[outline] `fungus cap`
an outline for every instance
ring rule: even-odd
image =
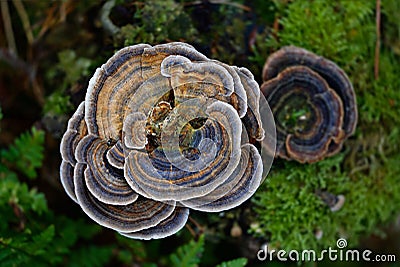
[[[261,87],[262,91],[273,111],[277,127],[277,151],[276,156],[301,162],[314,162],[335,154],[340,150],[344,141],[354,133],[358,116],[355,93],[352,84],[343,70],[331,61],[302,48],[287,45],[269,56],[264,66],[262,76],[264,81]],[[295,131],[287,127],[288,120],[293,119],[291,113],[304,113],[295,120],[305,128],[300,131]]]
[[[275,130],[271,112],[261,115],[259,87],[248,70],[231,66],[209,59],[184,42],[152,46],[141,44],[121,49],[96,71],[89,84],[85,99],[72,117],[61,143],[62,163],[60,169],[61,181],[68,195],[77,203],[88,216],[101,225],[115,230],[128,237],[141,239],[162,238],[175,233],[184,226],[189,214],[189,208],[206,211],[215,212],[236,207],[253,195],[272,164],[273,155],[267,153],[262,159],[263,140],[268,140],[268,152],[275,151],[274,137]]]

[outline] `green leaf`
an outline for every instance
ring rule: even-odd
[[[223,262],[217,265],[216,267],[244,267],[247,263],[247,259],[245,258],[237,258],[239,259],[230,260],[232,261]]]
[[[11,145],[8,150],[1,150],[0,153],[2,159],[6,161],[10,164],[30,178],[36,178],[37,176],[36,169],[42,165],[44,148],[44,131],[32,127],[31,132],[26,132],[22,134],[15,140],[14,144]]]
[[[32,239],[34,243],[39,244],[42,246],[46,244],[51,242],[53,240],[55,233],[55,229],[54,225],[50,225],[49,227],[39,234],[33,237]]]
[[[98,267],[105,266],[109,262],[112,255],[112,249],[109,247],[104,247],[91,246],[87,247],[84,247],[78,250],[71,255],[70,260],[68,266],[73,267],[79,267],[83,266]]]
[[[3,221],[12,221],[16,222],[18,219],[14,214],[12,207],[12,205],[19,209],[26,215],[30,215],[32,211],[39,215],[49,210],[47,208],[47,203],[44,194],[38,192],[34,189],[29,190],[28,186],[24,183],[20,183],[17,178],[16,174],[8,170],[5,166],[0,164],[0,175],[3,179],[0,179],[0,212],[1,212]],[[2,224],[0,226],[0,230],[7,226]]]
[[[200,262],[201,257],[204,250],[204,235],[201,235],[198,241],[191,240],[189,243],[178,248],[176,252],[170,255],[170,260],[172,264],[172,266],[189,267],[197,267],[199,262]]]
[[[47,210],[47,202],[44,194],[40,193],[38,193],[36,189],[32,189],[29,191],[29,195],[31,199],[31,209],[39,214],[43,213],[42,212]]]

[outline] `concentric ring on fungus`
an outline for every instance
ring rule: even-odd
[[[115,230],[128,237],[142,239],[162,238],[174,234],[184,226],[189,216],[189,208],[209,212],[217,212],[236,207],[252,196],[268,172],[274,158],[275,144],[275,126],[272,113],[251,73],[246,69],[227,65],[218,61],[209,59],[186,43],[171,43],[155,46],[141,44],[121,49],[100,68],[96,72],[90,81],[85,100],[78,108],[70,120],[60,146],[62,161],[60,169],[61,182],[68,195],[77,203],[88,216],[101,225]]]
[[[268,57],[263,70],[263,82],[261,89],[269,104],[274,115],[277,128],[277,147],[276,156],[287,159],[293,159],[302,163],[309,162],[315,162],[339,152],[343,143],[355,130],[357,119],[356,99],[353,87],[346,74],[335,63],[301,48],[293,46],[288,46],[282,48]]]

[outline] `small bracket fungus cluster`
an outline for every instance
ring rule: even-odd
[[[263,71],[263,82],[261,89],[271,108],[275,118],[277,133],[277,147],[276,156],[286,159],[292,159],[302,163],[309,162],[315,162],[339,152],[344,141],[354,132],[357,120],[357,110],[354,90],[346,74],[334,63],[322,57],[316,55],[304,49],[292,46],[287,46],[274,53],[267,59]]]
[[[218,212],[238,206],[253,195],[268,171],[274,156],[266,152],[275,150],[275,127],[272,114],[252,75],[247,69],[231,66],[209,59],[186,43],[170,43],[156,46],[141,44],[124,48],[111,57],[91,78],[84,102],[79,106],[69,122],[60,147],[62,158],[60,173],[62,185],[69,196],[78,204],[88,216],[101,225],[115,230],[128,237],[143,239],[162,238],[173,234],[183,227],[188,219],[189,209],[211,212]]]

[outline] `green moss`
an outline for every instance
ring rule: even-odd
[[[359,102],[360,110],[360,119],[362,123],[376,123],[383,124],[386,128],[390,128],[389,125],[399,125],[400,121],[399,111],[400,109],[400,95],[398,91],[400,87],[400,81],[397,76],[400,72],[399,58],[395,56],[389,51],[382,51],[380,55],[380,61],[379,68],[380,66],[379,79],[377,80],[373,79],[373,75],[370,70],[370,76],[364,81],[356,81],[355,84],[362,85],[360,92]]]
[[[194,40],[195,36],[197,32],[193,26],[190,18],[184,11],[182,5],[179,4],[172,0],[162,1],[151,0],[143,3],[143,6],[139,6],[133,18],[135,23],[122,26],[116,39],[123,39],[125,46],[144,42],[154,44],[169,41],[180,41],[184,40],[189,41]]]
[[[295,1],[284,9],[280,22],[282,30],[278,31],[277,36],[278,40],[270,44],[274,46],[293,45],[305,48],[325,57],[334,59],[341,66],[351,66],[355,64],[365,56],[371,46],[375,44],[364,40],[374,40],[375,36],[375,31],[373,18],[375,1],[343,1]]]
[[[400,21],[396,18],[400,11],[400,2],[395,0],[387,0],[382,2],[382,10],[383,30],[384,34],[383,35],[384,44],[391,48],[391,49],[396,55],[400,55]]]
[[[274,247],[282,247],[286,249],[291,249],[306,248],[310,249],[319,247],[319,245],[332,245],[336,235],[335,224],[332,224],[332,219],[338,214],[331,212],[329,208],[315,193],[316,189],[325,190],[334,194],[344,194],[347,192],[346,183],[349,183],[350,179],[340,171],[340,163],[342,160],[342,156],[338,156],[315,164],[307,165],[303,165],[292,162],[281,162],[283,165],[275,165],[267,179],[257,193],[253,199],[256,206],[256,211],[260,216],[259,220],[260,224],[253,224],[252,231],[258,235],[263,236],[271,235],[270,244]],[[317,230],[322,230],[324,234],[322,240],[317,240],[315,234]]]
[[[341,170],[342,154],[315,164],[303,165],[292,162],[286,162],[279,166],[275,166],[263,186],[253,199],[256,206],[256,212],[260,215],[259,224],[253,224],[252,232],[259,236],[271,236],[269,241],[271,246],[287,249],[320,249],[335,245],[335,241],[340,237],[346,237],[351,246],[357,246],[359,237],[377,231],[377,226],[389,221],[400,209],[400,167],[396,163],[400,159],[400,154],[396,154],[372,173],[367,174],[358,172],[350,176]],[[314,192],[318,189],[322,189],[334,194],[343,194],[346,198],[344,206],[338,212],[332,212],[329,208]],[[317,239],[315,233],[319,230],[323,230],[323,235],[321,239]]]

